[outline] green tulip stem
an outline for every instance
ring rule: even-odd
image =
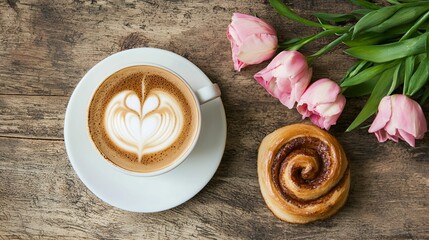
[[[399,41],[405,40],[409,38],[429,17],[429,11],[421,17],[407,32],[403,35]]]
[[[294,39],[292,40],[286,41],[280,44],[279,44],[278,48],[281,49],[294,50],[298,50],[307,44],[321,38],[336,34],[341,34],[345,33],[349,31],[349,28],[344,27],[341,27],[333,29],[328,29],[313,35],[301,38],[300,39],[295,41]]]
[[[315,53],[309,56],[307,59],[310,64],[316,59],[322,55],[328,52],[338,45],[340,44],[351,37],[349,33],[344,33],[339,37],[325,46]]]
[[[281,15],[286,17],[296,22],[298,22],[308,26],[315,27],[321,27],[319,28],[328,29],[337,28],[339,27],[327,24],[318,23],[301,17],[294,12],[280,0],[269,0],[270,5]]]

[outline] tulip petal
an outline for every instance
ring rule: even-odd
[[[399,133],[397,132],[394,134],[390,134],[387,132],[386,131],[387,135],[388,139],[389,139],[395,142],[398,142],[399,138]]]
[[[265,33],[273,35],[276,35],[276,32],[274,28],[261,19],[253,16],[239,13],[234,13],[232,17],[232,22],[231,24],[237,33],[238,36],[247,36],[255,34]]]
[[[254,75],[254,79],[261,85],[272,95],[274,96],[273,93],[276,86],[276,82],[273,78],[272,72],[268,69],[264,69]]]
[[[337,83],[336,83],[331,80],[324,78],[326,79],[321,79],[317,81],[310,85],[308,89],[304,93],[302,97],[302,101],[315,103],[319,104],[324,103],[330,103],[335,101],[338,95],[341,91],[341,90]]]
[[[309,68],[304,56],[300,53],[296,51],[283,51],[276,56],[272,61],[273,65],[269,66],[273,69],[273,75],[279,78],[284,78],[291,79],[295,83],[299,81],[300,77],[297,75],[301,75],[308,71],[302,71]]]
[[[310,81],[312,73],[311,69],[309,68],[305,58],[302,54],[296,51],[283,51],[276,56],[268,65],[268,66],[254,75],[255,80],[259,83],[273,96],[279,99],[282,104],[291,109],[300,98],[307,87]]]
[[[410,134],[416,138],[421,139],[424,135],[427,130],[427,125],[425,117],[421,108],[419,104],[413,100],[403,95],[392,95],[392,105],[394,105],[394,116],[392,116],[396,122],[398,129],[404,130],[406,132]]]
[[[320,116],[316,114],[311,114],[313,115],[309,115],[311,116],[309,117],[312,122],[321,128],[324,128],[324,126],[323,120]]]
[[[368,131],[369,133],[373,133],[379,130],[384,128],[389,121],[391,117],[392,113],[392,108],[390,98],[390,96],[385,96],[381,101],[378,108],[378,113],[375,118]]]
[[[378,140],[383,137],[383,140],[388,139],[398,142],[398,138],[407,142],[410,146],[415,147],[415,139],[423,138],[424,135],[427,131],[427,123],[422,110],[419,104],[407,96],[399,94],[395,94],[395,95],[384,97],[380,103],[378,109],[379,110],[376,117],[369,130],[370,133],[374,132]],[[380,136],[382,132],[384,136]]]
[[[384,142],[388,140],[388,136],[386,132],[387,131],[385,131],[382,129],[379,130],[374,132],[376,136],[378,141],[380,142]]]
[[[345,97],[340,93],[340,88],[337,83],[331,80],[327,79],[320,79],[315,82],[308,87],[302,95],[299,100],[297,107],[297,111],[305,117],[309,117],[312,122],[322,128],[329,130],[330,127],[335,124],[342,112],[344,108],[346,101]]]
[[[407,132],[403,130],[399,129],[398,131],[401,139],[407,142],[410,146],[415,147],[415,137]]]
[[[256,17],[239,13],[233,13],[232,20],[227,29],[227,37],[231,44],[232,54],[232,58],[234,65],[234,69],[237,71],[241,71],[241,69],[251,64],[256,64],[266,60],[274,56],[277,46],[278,41],[275,29],[264,21]]]
[[[336,100],[330,103],[325,103],[319,104],[315,107],[316,111],[320,113],[324,116],[326,117],[329,116],[333,116],[339,114],[337,113],[341,113],[345,105],[345,97],[342,95],[338,95]]]
[[[297,107],[297,111],[302,115],[302,119],[306,119],[304,118],[311,116],[311,111],[309,111],[307,107],[309,106],[306,104],[301,104],[303,105],[298,105]]]
[[[272,35],[264,34],[257,34],[247,37],[243,42],[243,44],[238,53],[237,58],[241,61],[247,64],[257,64],[262,62],[273,57],[276,51],[277,45],[277,37]]]

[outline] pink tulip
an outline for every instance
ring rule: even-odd
[[[384,142],[388,139],[398,142],[398,138],[407,142],[410,146],[415,147],[415,139],[422,139],[427,131],[427,123],[421,107],[418,103],[404,95],[398,94],[384,97],[381,101],[378,108],[378,112],[368,132],[375,134],[379,142]]]
[[[341,114],[344,108],[346,102],[346,98],[341,94],[341,89],[337,83],[331,80],[324,78],[326,79],[321,79],[315,82],[309,86],[300,99],[297,108],[298,112],[303,115],[303,119],[309,117],[313,123],[317,125],[322,128],[329,130],[331,125],[335,125],[337,120]]]
[[[312,72],[307,63],[304,55],[296,51],[283,51],[274,58],[267,67],[254,75],[255,80],[260,84],[273,96],[279,99],[281,103],[290,109],[292,109],[296,102],[298,101],[310,82]]]
[[[276,51],[278,41],[275,29],[264,21],[256,17],[239,13],[234,13],[232,17],[232,21],[228,28],[227,37],[231,43],[232,55],[235,70],[238,71],[247,66],[253,64],[257,64],[273,57]]]

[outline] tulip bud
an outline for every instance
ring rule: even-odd
[[[253,64],[257,64],[273,57],[276,51],[278,41],[275,29],[264,21],[256,17],[239,13],[234,13],[232,17],[232,23],[228,26],[227,37],[231,43],[232,55],[235,70],[238,71],[247,66]]]
[[[331,80],[324,78],[326,79],[321,79],[315,82],[309,86],[300,99],[297,108],[298,112],[303,115],[303,119],[309,117],[312,122],[322,128],[329,130],[331,125],[335,125],[337,120],[341,114],[344,108],[346,101],[345,97],[341,93],[341,89],[337,83]]]
[[[387,96],[382,99],[379,105],[377,115],[368,131],[370,133],[375,133],[376,136],[379,142],[384,142],[389,139],[398,142],[398,138],[407,142],[410,146],[415,147],[415,139],[422,139],[427,131],[427,123],[424,115],[422,109],[419,104],[410,98],[404,95],[396,94],[397,95]]]
[[[283,51],[274,58],[267,67],[254,75],[255,80],[260,84],[273,96],[279,99],[281,103],[290,109],[292,109],[297,101],[298,101],[310,82],[312,71],[307,64],[305,56],[296,51]]]

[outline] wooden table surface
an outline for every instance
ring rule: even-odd
[[[136,1],[94,0],[90,1],[76,0],[44,1],[40,0],[0,0],[0,238],[41,238],[56,239],[61,238],[194,239],[306,239],[310,237],[336,239],[392,239],[429,239],[429,135],[417,142],[417,148],[412,148],[403,142],[379,144],[374,136],[361,129],[348,133],[344,132],[364,103],[365,99],[350,99],[340,120],[330,131],[343,145],[350,161],[352,181],[349,198],[344,207],[332,218],[305,225],[295,225],[282,222],[272,215],[263,201],[257,180],[256,163],[257,149],[264,136],[282,126],[303,121],[295,110],[289,110],[268,94],[253,79],[253,74],[266,66],[267,62],[247,68],[240,73],[234,72],[226,30],[233,12],[239,12],[256,15],[268,21],[279,31],[280,40],[314,33],[318,30],[294,23],[279,16],[264,0],[252,1],[241,0],[233,1],[150,0]],[[104,203],[85,187],[72,168],[66,155],[63,136],[64,115],[68,100],[78,82],[91,67],[104,58],[121,50],[136,47],[155,47],[174,51],[193,62],[221,87],[228,125],[226,149],[221,163],[215,175],[205,188],[189,201],[171,210],[150,214],[126,212]],[[339,81],[354,60],[345,56],[340,48],[314,62],[314,79],[326,77]],[[288,2],[300,15],[309,16],[312,11],[343,12],[354,8],[348,1],[333,0],[289,1]],[[322,42],[303,49],[303,53],[311,53],[322,46]],[[424,107],[427,119],[429,106]]]

